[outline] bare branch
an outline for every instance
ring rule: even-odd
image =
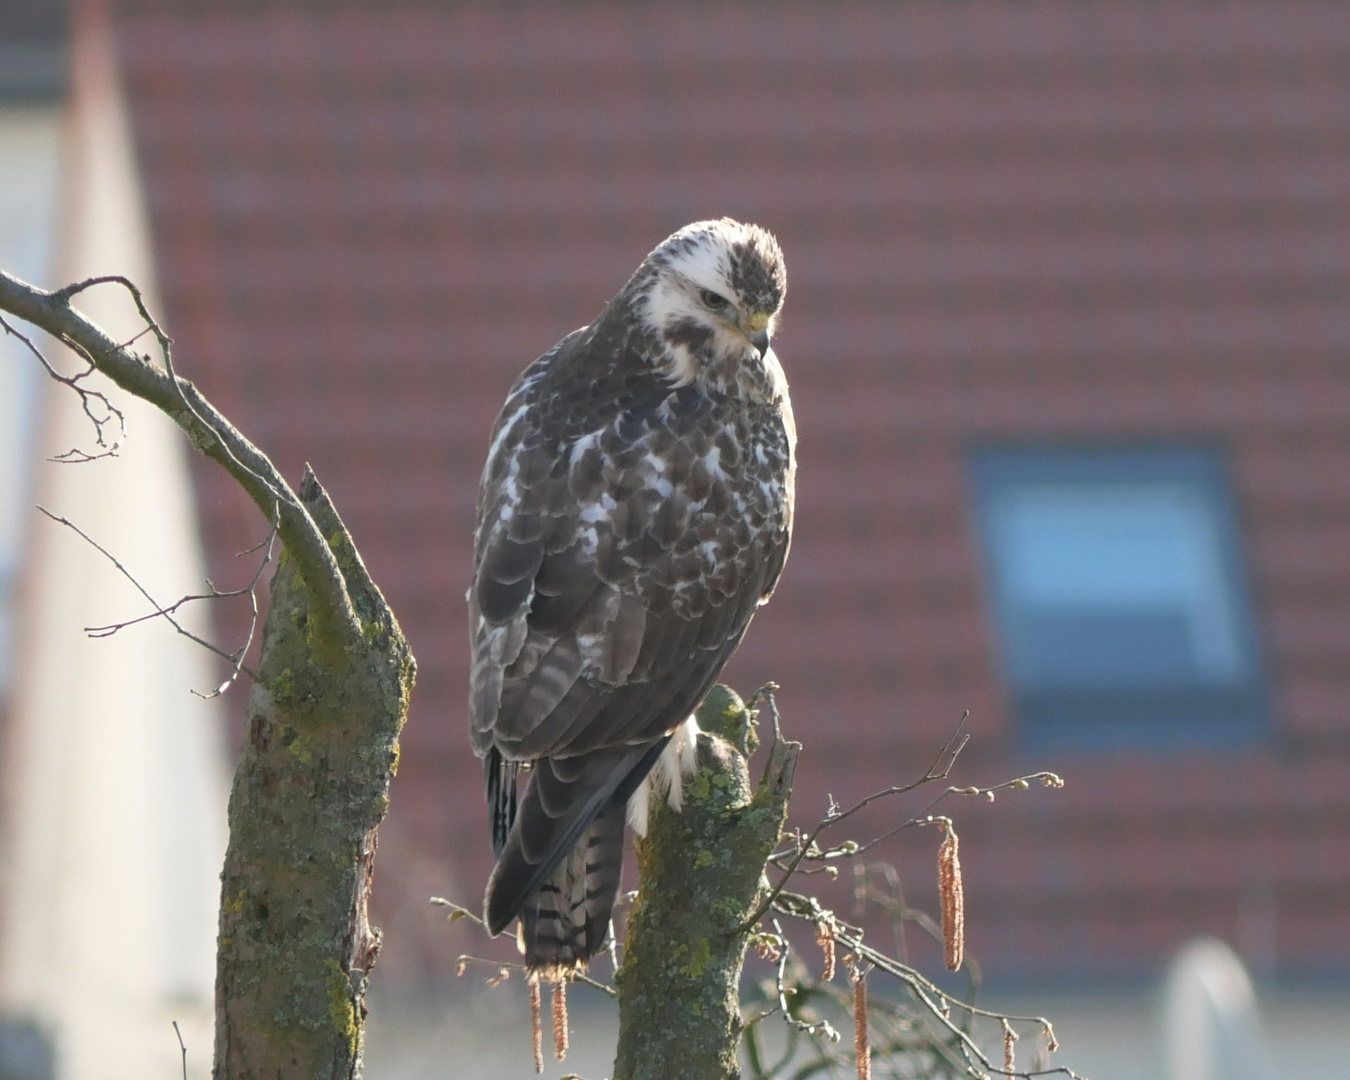
[[[469,909],[442,897],[434,896],[429,899],[429,903],[435,906],[441,906],[451,909],[446,920],[452,923],[462,918],[467,918],[481,927],[485,925],[483,919],[476,913]]]
[[[977,1067],[986,1075],[991,1073],[1024,1078],[1057,1075],[1074,1080],[1084,1080],[1068,1066],[1023,1072],[1004,1072],[979,1046],[971,1035],[952,1020],[953,1009],[1003,1024],[1035,1025],[1053,1043],[1053,1028],[1049,1020],[1040,1016],[1021,1016],[990,1011],[968,1004],[942,989],[917,970],[865,944],[860,929],[847,924],[813,897],[783,891],[775,902],[774,910],[817,926],[825,924],[839,944],[850,951],[857,960],[865,961],[903,984],[924,1009],[961,1051],[968,1066]]]
[[[140,288],[123,275],[103,275],[63,287],[52,294],[67,304],[76,295],[100,284],[117,284],[126,289],[131,296],[140,316],[146,324],[143,329],[127,341],[116,347],[123,352],[148,333],[153,334],[159,346],[165,367],[183,407],[193,414],[200,424],[216,436],[220,448],[238,469],[249,474],[268,490],[276,502],[284,498],[283,489],[277,487],[264,475],[257,472],[241,461],[216,429],[211,419],[199,410],[184,390],[184,381],[177,376],[172,359],[172,341],[149,311]],[[97,366],[97,362],[91,354],[87,354],[90,365]],[[75,345],[83,353],[83,346]]]
[[[93,278],[51,293],[34,287],[0,270],[0,309],[22,318],[69,345],[123,389],[157,406],[182,427],[196,447],[222,465],[242,486],[269,521],[276,519],[278,532],[313,597],[310,628],[317,660],[326,665],[341,663],[349,648],[359,647],[361,630],[336,557],[309,512],[269,459],[245,437],[187,380],[173,372],[169,340],[150,315],[138,289],[124,277]],[[92,286],[111,282],[126,288],[166,356],[164,369],[112,339],[107,333],[69,305],[72,297]]]
[[[206,579],[208,593],[184,595],[171,604],[139,617],[106,625],[84,627],[85,632],[96,638],[109,637],[130,626],[173,614],[188,603],[207,600],[229,599],[247,595],[252,599],[253,617],[244,646],[230,656],[241,656],[246,653],[252,640],[258,615],[255,589],[266,567],[271,563],[276,533],[275,524],[266,537],[256,545],[235,556],[240,557],[263,550],[264,554],[248,583],[234,590],[218,590],[210,579]],[[114,558],[113,563],[140,589],[135,580]],[[37,508],[47,516],[70,526],[68,521],[56,518],[42,507]],[[143,595],[150,596],[141,589]]]
[[[73,376],[66,376],[57,371],[33,341],[0,316],[0,327],[8,334],[18,339],[39,362],[51,379],[70,388],[79,398],[84,413],[94,427],[96,443],[101,449],[93,455],[74,447],[49,459],[61,463],[78,463],[116,456],[127,433],[124,413],[112,404],[103,392],[86,388],[79,384],[96,369],[92,363],[84,370]],[[106,430],[115,421],[117,425],[117,435],[110,439]]]
[[[494,967],[497,973],[487,981],[494,987],[509,978],[512,971],[528,975],[528,971],[524,964],[498,961],[462,953],[456,960],[456,973],[462,977],[470,964]],[[615,988],[582,972],[571,973],[567,978],[599,990],[612,998],[618,996]],[[442,898],[433,897],[432,902],[457,909],[467,914],[467,910]]]
[[[864,842],[849,840],[833,848],[823,849],[818,846],[819,837],[825,832],[880,800],[909,793],[928,784],[947,779],[960,754],[970,739],[961,730],[970,714],[966,711],[927,769],[917,780],[876,791],[843,810],[831,798],[826,812],[809,834],[796,833],[791,848],[773,854],[767,861],[784,872],[777,884],[740,929],[749,929],[770,909],[777,894],[785,887],[794,874],[826,871],[833,878],[830,868],[802,870],[804,861],[824,862],[841,858],[855,858],[902,831],[947,820],[932,813],[938,805],[951,796],[979,796],[993,802],[996,792],[1007,790],[1026,790],[1034,780],[1050,787],[1062,787],[1064,782],[1057,774],[1047,771],[1032,773],[989,786],[949,786],[920,811],[892,828]],[[771,694],[767,694],[770,707],[775,708]]]
[[[50,294],[0,272],[0,309],[36,325],[75,351],[86,365],[65,384],[88,393],[83,406],[106,450],[119,416],[82,381],[95,370],[171,417],[198,449],[223,466],[272,523],[252,585],[256,585],[279,537],[287,557],[277,561],[258,680],[269,692],[250,695],[247,739],[236,772],[235,792],[249,793],[229,803],[229,839],[221,881],[222,906],[216,968],[216,1072],[221,1075],[354,1075],[359,1072],[368,975],[380,946],[380,934],[369,922],[368,901],[378,825],[385,817],[416,665],[392,612],[366,571],[347,530],[309,470],[297,493],[287,484],[270,461],[174,370],[169,339],[150,315],[138,289],[123,277],[91,279]],[[80,292],[108,282],[130,294],[146,329],[117,341],[70,306]],[[208,581],[205,594],[162,605],[108,552],[76,528],[136,586],[156,613],[195,642],[242,666],[257,625],[257,594],[247,589],[254,613],[247,642],[230,656],[179,626],[186,603],[227,594]],[[298,838],[321,855],[300,882],[276,878],[287,857],[276,853]],[[132,350],[152,333],[163,355],[162,364]],[[145,619],[96,628],[105,635]],[[277,961],[260,973],[259,949]],[[307,927],[303,936],[289,932],[298,920]],[[244,903],[249,896],[267,896],[267,903]]]
[[[946,778],[969,739],[961,730],[970,715],[967,709],[923,776],[907,784],[888,788],[863,798],[846,810],[840,810],[831,797],[829,809],[806,838],[798,836],[796,848],[779,881],[736,932],[745,932],[754,926],[772,906],[777,896],[785,887],[802,862],[815,850],[817,857],[827,857],[816,848],[816,841],[825,830],[849,818],[880,799],[906,793],[928,783]],[[761,691],[769,706],[774,719],[775,739],[779,738],[780,720],[772,691]],[[854,843],[851,849],[830,854],[854,854],[862,847]],[[783,856],[771,856],[769,861],[779,865],[777,860]]]
[[[970,980],[962,996],[945,990],[905,960],[901,934],[897,933],[897,958],[864,943],[862,928],[843,919],[814,896],[785,890],[780,882],[756,921],[744,920],[730,934],[715,922],[716,932],[753,947],[772,970],[758,985],[754,1010],[747,1001],[738,1024],[747,1076],[759,1080],[798,1080],[839,1073],[847,1063],[866,1076],[869,1060],[875,1076],[959,1075],[990,1080],[997,1075],[1024,1080],[1046,1075],[1082,1080],[1070,1067],[1051,1068],[1041,1055],[1056,1049],[1053,1028],[1044,1017],[1007,1014],[970,1005],[979,977],[972,960],[960,965]],[[820,832],[878,799],[946,779],[967,739],[957,727],[919,780],[872,794],[843,810],[833,801],[821,824],[779,855],[798,871],[803,861],[855,855],[864,845],[845,843],[826,853],[814,842]],[[855,918],[863,919],[868,901],[880,903],[898,923],[913,921],[940,944],[945,929],[925,913],[907,908],[897,873],[886,867],[889,892],[875,892],[866,876],[874,869],[861,861],[853,863],[861,877],[853,891],[863,905]],[[629,922],[629,939],[667,949],[681,942],[675,926],[685,907],[642,926]],[[695,795],[677,831],[650,833],[643,843],[690,855],[688,816],[701,797]],[[989,787],[946,787],[933,803],[952,795],[985,795],[1006,788],[1024,788],[1035,777],[1052,786],[1062,782],[1053,773],[1038,773]],[[946,829],[950,887],[956,887],[955,835],[950,817],[929,813],[908,819],[909,826]],[[790,918],[809,931],[822,951],[818,978],[808,968],[795,931],[791,939],[782,924]],[[649,859],[642,867],[644,909],[673,890],[658,874],[664,866]],[[655,971],[651,954],[632,953],[617,976],[621,991],[632,997],[634,972]],[[1034,1067],[1018,1070],[1008,1048],[1021,1036],[1038,1033]],[[689,968],[677,964],[666,971],[659,989],[647,991],[676,1000],[693,1000],[687,987],[674,988],[669,971],[688,976]],[[908,992],[904,995],[865,992],[862,981],[871,973],[893,978]],[[787,1039],[767,1056],[763,1020],[780,1016]],[[524,966],[460,958],[460,973],[469,962],[495,966],[494,983]],[[796,746],[783,741],[771,690],[756,696],[773,712],[778,746]],[[851,1020],[856,1034],[852,1052],[839,1045],[842,1028]],[[448,901],[432,900],[451,909],[451,920],[477,915]],[[620,1028],[631,1038],[640,1021],[623,1017],[621,996]],[[831,981],[838,963],[850,973],[847,987]],[[686,1046],[682,1043],[670,1052],[687,1067]],[[713,717],[726,716],[720,699],[708,708]],[[697,903],[718,910],[711,897],[699,894]],[[726,985],[735,988],[741,972],[737,965]],[[714,1075],[686,1067],[689,1075]],[[666,955],[686,957],[689,948]],[[764,796],[763,781],[755,800]]]
[[[230,663],[234,674],[210,694],[198,695],[205,697],[216,696],[232,683],[240,670],[253,678],[257,677],[255,672],[243,665],[242,660],[252,640],[253,630],[251,625],[248,639],[239,651],[228,653],[212,643],[188,630],[173,615],[186,601],[239,595],[244,591],[185,597],[168,606],[161,605],[126,567],[110,552],[71,521],[54,513],[39,505],[38,510],[51,520],[70,529],[106,558],[137,590],[156,610],[149,614],[123,623],[100,627],[85,627],[85,632],[92,637],[107,637],[125,627],[156,618],[163,618],[180,634]],[[253,596],[253,587],[261,573],[261,566],[247,590]],[[270,547],[262,566],[271,560]],[[256,622],[257,604],[254,595],[254,614]]]
[[[1007,790],[1026,790],[1034,780],[1047,787],[1064,787],[1064,780],[1053,772],[1039,771],[985,787],[973,786],[961,787],[949,786],[923,809],[898,825],[863,843],[852,842],[837,849],[806,855],[810,859],[846,857],[855,857],[868,851],[885,840],[904,830],[932,823],[939,818],[931,812],[950,796],[977,796],[993,802],[996,792]],[[879,793],[869,799],[915,789],[916,784]],[[839,819],[828,822],[833,826]]]
[[[182,1057],[182,1070],[183,1080],[187,1080],[187,1049],[181,1034],[178,1023],[175,1019],[172,1024],[180,1046]]]

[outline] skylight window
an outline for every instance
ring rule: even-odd
[[[1238,539],[1221,460],[1208,450],[1142,448],[1101,450],[988,450],[974,459],[979,511],[1000,653],[1027,743],[1035,747],[1226,744],[1250,741],[1262,731],[1265,713],[1253,625],[1240,565]]]

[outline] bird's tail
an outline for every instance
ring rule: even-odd
[[[621,879],[624,854],[625,806],[610,801],[585,829],[579,842],[571,849],[541,886],[526,900],[520,911],[520,940],[528,969],[546,974],[575,971],[604,948]]]
[[[599,751],[568,758],[545,758],[534,762],[516,808],[516,814],[487,885],[484,918],[490,934],[499,934],[519,915],[527,965],[532,971],[575,970],[603,948],[622,871],[626,804],[630,795],[651,769],[669,738],[664,738],[651,745]]]

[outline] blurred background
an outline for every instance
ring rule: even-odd
[[[95,273],[127,273],[145,284],[175,341],[176,364],[294,479],[307,460],[328,487],[413,644],[420,672],[375,880],[385,947],[376,970],[368,1063],[371,1078],[525,1076],[530,1052],[515,991],[454,974],[460,952],[509,958],[426,903],[435,894],[476,908],[490,861],[479,766],[465,742],[466,589],[477,476],[497,407],[523,365],[597,312],[654,245],[687,221],[728,214],[772,229],[786,253],[791,288],[776,349],[790,377],[800,436],[796,540],[782,583],[725,676],[745,694],[774,679],[787,733],[806,744],[793,805],[797,822],[921,774],[967,709],[972,738],[953,779],[981,785],[1051,768],[1067,785],[947,804],[961,831],[969,947],[984,973],[983,1003],[1055,1018],[1064,1062],[1097,1079],[1339,1076],[1350,1057],[1350,242],[1350,14],[1341,3],[600,3],[267,2],[263,0],[5,0],[0,6],[0,265],[44,286]],[[162,597],[247,582],[265,523],[222,475],[168,443],[134,462],[55,467],[43,455],[82,437],[12,339],[0,370],[0,646],[5,704],[0,1076],[175,1076],[179,1052],[166,1018],[198,1017],[190,1067],[207,1072],[213,882],[243,687],[208,707],[187,696],[219,679],[201,659],[144,659],[166,629],[139,628],[125,645],[78,642],[78,627],[141,613],[107,566],[32,512],[40,497],[164,581]],[[66,700],[111,647],[127,648],[154,672],[124,679],[136,721],[117,728],[122,764],[91,748],[109,727],[110,674],[87,701]],[[880,848],[911,904],[934,909],[936,835],[923,829]],[[606,1076],[613,1035],[582,1001],[571,1071]],[[92,985],[138,987],[114,1033],[90,1028]],[[892,826],[923,803],[884,804],[857,824],[860,841]],[[208,612],[225,648],[244,639],[246,607]],[[935,973],[941,952],[913,936],[913,962]]]

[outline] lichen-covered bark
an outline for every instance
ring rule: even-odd
[[[748,935],[742,928],[763,893],[765,860],[779,841],[799,745],[778,740],[770,748],[760,784],[752,791],[745,757],[727,739],[744,746],[745,708],[731,690],[718,686],[700,710],[699,770],[687,785],[685,806],[679,814],[663,806],[652,814],[648,836],[637,843],[641,890],[628,922],[624,961],[616,975],[621,1026],[613,1080],[722,1080],[741,1076],[736,1057],[740,1034],[739,984]]]
[[[293,561],[284,555],[273,582],[258,679],[250,697],[246,745],[237,768],[229,809],[230,839],[222,880],[222,905],[217,965],[216,1080],[355,1078],[360,1074],[365,982],[379,945],[379,933],[368,925],[367,907],[377,828],[385,814],[413,677],[413,660],[389,609],[369,579],[325,495],[310,478],[300,494],[335,551],[364,632],[342,666],[319,666],[309,616],[310,594]]]

